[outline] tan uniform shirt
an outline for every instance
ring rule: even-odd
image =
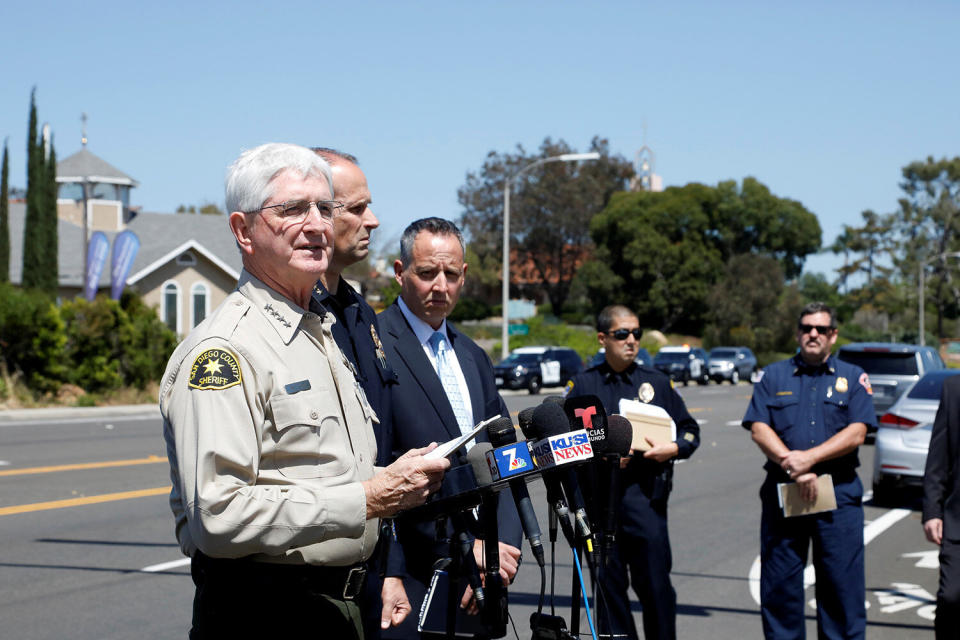
[[[210,557],[242,557],[256,554],[258,561],[343,566],[368,559],[376,541],[378,521],[366,519],[365,494],[361,482],[373,476],[377,449],[371,423],[377,419],[332,335],[333,314],[321,317],[304,310],[244,271],[236,290],[180,344],[170,360],[161,383],[160,403],[172,481],[170,502],[176,521],[176,534],[183,552],[192,557],[198,549]]]

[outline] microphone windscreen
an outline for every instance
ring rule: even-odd
[[[569,423],[562,406],[553,402],[549,402],[545,401],[536,408],[534,412],[531,424],[531,428],[534,438],[542,438],[566,432],[569,428]]]
[[[533,439],[535,436],[531,429],[533,415],[536,408],[534,407],[530,407],[520,411],[518,415],[518,424],[520,429],[527,439]]]
[[[485,427],[490,441],[494,447],[498,447],[508,445],[517,441],[516,430],[512,422],[509,418],[501,416]]]
[[[589,394],[567,398],[564,403],[563,408],[568,419],[571,430],[581,429],[592,430],[602,430],[606,422],[606,412],[600,399],[596,395]]]
[[[554,403],[559,405],[562,407],[564,404],[565,400],[564,396],[560,395],[549,395],[544,398],[543,403]]]
[[[493,481],[491,472],[486,460],[486,452],[492,450],[492,445],[487,442],[480,442],[471,448],[467,453],[466,457],[473,471],[478,486],[491,485]]]
[[[631,424],[627,418],[618,414],[613,414],[607,417],[607,429],[606,438],[599,453],[612,453],[620,455],[622,457],[628,455],[632,443],[633,429]]]

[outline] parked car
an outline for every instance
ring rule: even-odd
[[[757,359],[751,350],[746,347],[716,347],[710,351],[708,369],[710,378],[721,384],[724,380],[736,385],[740,379],[752,380],[753,375],[757,368]]]
[[[549,346],[532,346],[514,349],[507,358],[494,366],[495,380],[498,388],[517,389],[525,388],[532,394],[537,394],[543,386],[561,386],[571,377],[583,368],[582,360],[572,348]]]
[[[932,431],[932,424],[939,406],[943,382],[947,377],[960,374],[960,369],[941,369],[924,375],[898,399],[880,419],[879,429],[876,435],[873,480],[874,501],[883,503],[899,485],[921,485]]]
[[[945,369],[945,365],[937,350],[932,347],[897,343],[874,343],[852,343],[840,347],[837,354],[839,359],[859,366],[868,374],[873,392],[873,403],[878,418],[885,414],[906,389],[928,372]]]
[[[708,360],[708,354],[701,348],[692,348],[688,346],[665,346],[660,349],[654,358],[653,363],[654,367],[669,376],[672,380],[681,382],[686,386],[692,379],[701,385],[709,383]]]
[[[636,364],[650,367],[653,363],[653,360],[648,351],[642,347],[638,347],[638,351],[634,361]],[[588,368],[595,366],[601,363],[605,360],[605,348],[601,347],[595,355],[589,361],[586,366]]]

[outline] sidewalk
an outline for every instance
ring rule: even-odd
[[[0,410],[0,424],[7,422],[20,422],[30,420],[46,420],[82,418],[95,418],[154,415],[158,418],[160,417],[159,406],[155,404],[143,404],[141,405],[123,405],[99,407],[60,407],[17,409],[6,409]]]

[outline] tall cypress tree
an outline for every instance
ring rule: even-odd
[[[0,283],[9,282],[10,250],[9,223],[9,169],[7,141],[5,139],[3,148],[2,167],[0,171]]]
[[[41,211],[42,219],[42,259],[40,288],[56,296],[58,290],[59,280],[58,245],[57,185],[56,180],[56,154],[52,134],[49,143],[49,153],[44,166],[43,182],[44,200]],[[41,140],[41,150],[44,144]]]
[[[22,286],[26,289],[40,287],[43,241],[41,208],[43,199],[43,175],[44,171],[42,143],[38,145],[36,104],[35,106],[35,87],[31,94],[27,147],[27,177],[26,208],[24,224],[22,277]]]

